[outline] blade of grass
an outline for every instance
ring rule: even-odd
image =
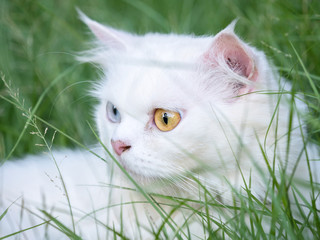
[[[26,231],[36,228],[45,224],[48,224],[51,220],[47,221],[46,221],[40,224],[24,229],[10,234],[5,236],[0,237],[0,240],[1,240],[11,237],[15,235],[20,234]]]
[[[293,44],[290,42],[289,42],[301,66],[302,67],[306,77],[308,80],[310,85],[318,100],[319,105],[320,103],[320,96],[319,92],[312,79],[301,58]]]
[[[6,157],[5,160],[8,160],[11,156],[17,147],[26,131],[27,127],[31,121],[31,120],[35,114],[41,103],[46,95],[53,86],[60,81],[66,76],[74,70],[79,64],[74,64],[74,65],[68,68],[63,72],[49,84],[49,85],[43,92],[40,96],[37,102],[33,108],[30,116],[27,120],[15,144],[9,153]],[[3,74],[1,77],[7,87],[9,87],[9,91],[11,91],[10,88],[5,81]]]
[[[33,115],[34,118],[40,121],[49,127],[53,129],[65,137],[70,140],[81,148],[86,150],[94,155],[101,160],[108,164],[108,163],[104,158],[100,156],[96,153],[83,144],[78,141],[74,138],[69,135],[55,126],[51,124],[45,120],[36,115]],[[6,101],[17,107],[19,107],[16,103],[5,97],[1,95],[0,94],[0,98],[1,98]],[[24,112],[28,110],[24,108],[20,109]]]
[[[50,219],[50,221],[51,221],[56,224],[61,231],[62,232],[71,239],[76,240],[81,240],[82,238],[75,234],[74,231],[71,230],[66,226],[50,214],[47,212],[43,210],[40,211],[44,214],[44,215]]]

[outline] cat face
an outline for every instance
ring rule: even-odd
[[[250,101],[250,96],[238,98],[240,94],[248,93],[259,84],[263,85],[265,61],[264,55],[242,42],[233,32],[234,23],[214,37],[194,37],[194,36],[150,34],[143,36],[136,36],[104,26],[82,15],[81,17],[98,39],[97,49],[92,51],[84,60],[98,63],[102,68],[105,75],[96,89],[95,95],[99,95],[100,103],[96,110],[96,118],[100,136],[104,144],[113,151],[115,157],[129,173],[138,179],[166,179],[176,176],[181,176],[189,172],[201,172],[210,168],[227,175],[228,169],[234,170],[235,162],[233,147],[239,146],[239,138],[237,134],[244,126],[239,119],[254,119],[259,114],[265,114],[264,96],[256,96]],[[252,129],[265,128],[267,123],[263,120],[250,122]],[[255,108],[255,102],[260,102],[259,108]],[[253,111],[248,112],[251,103]],[[254,135],[250,127],[249,134]]]
[[[210,121],[210,116],[203,117],[206,111],[197,97],[191,97],[192,90],[183,85],[184,81],[189,81],[188,76],[190,77],[196,73],[188,71],[183,74],[181,71],[163,68],[126,65],[108,67],[110,71],[118,73],[113,77],[109,75],[102,88],[104,93],[97,114],[99,122],[100,135],[109,148],[114,150],[114,154],[128,172],[134,175],[142,176],[146,178],[166,178],[171,175],[189,170],[197,166],[190,156],[202,151],[203,146],[202,142],[206,138],[201,134],[206,131],[206,121]],[[123,151],[119,151],[120,147],[127,148]],[[195,135],[195,128],[198,133]]]

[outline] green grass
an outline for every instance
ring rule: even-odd
[[[96,142],[96,137],[89,125],[94,125],[91,115],[95,100],[88,96],[88,90],[98,77],[97,71],[90,65],[76,63],[74,54],[88,48],[86,44],[90,38],[86,27],[78,18],[75,8],[78,7],[91,18],[118,28],[135,33],[158,32],[194,33],[197,35],[214,34],[226,26],[235,18],[239,18],[236,31],[245,40],[265,52],[279,69],[280,73],[291,81],[295,91],[303,93],[306,97],[311,115],[305,116],[308,126],[309,139],[319,145],[320,140],[320,50],[320,1],[294,0],[277,1],[273,0],[258,1],[250,0],[230,1],[203,1],[189,0],[183,1],[163,0],[135,1],[125,0],[66,1],[32,0],[1,0],[0,5],[0,70],[2,75],[14,90],[18,89],[20,94],[13,101],[7,86],[0,80],[0,160],[42,151],[46,148],[37,134],[32,134],[35,123],[41,133],[48,127],[45,137],[49,143],[54,135],[54,147],[73,147],[81,144],[85,145]],[[203,222],[204,227],[212,238],[217,235],[238,239],[276,239],[280,238],[299,239],[304,229],[309,229],[316,238],[320,236],[318,212],[312,203],[306,201],[310,215],[305,215],[301,209],[302,223],[297,222],[291,215],[285,192],[276,196],[271,189],[269,193],[273,200],[272,210],[265,207],[264,203],[257,199],[247,187],[239,203],[229,206],[221,206],[208,194],[203,202],[204,211],[200,212],[192,205],[190,199],[175,199],[172,204],[180,208],[188,208],[199,215]],[[214,209],[227,207],[233,213],[224,224],[204,213]],[[263,218],[277,225],[278,231],[274,229],[267,233],[263,229]],[[21,106],[32,116],[37,116],[34,123],[22,115]],[[155,229],[155,235],[162,235],[168,226],[164,224],[162,229]],[[286,182],[278,182],[279,189],[286,188]],[[170,216],[164,216],[164,223],[171,223]],[[146,201],[152,203],[152,198],[146,195]],[[217,225],[219,230],[212,230],[212,225]],[[72,236],[72,230],[64,229]],[[244,220],[249,216],[249,224]],[[0,212],[0,220],[4,215]]]

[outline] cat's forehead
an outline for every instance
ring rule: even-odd
[[[175,63],[180,64],[197,61],[200,56],[207,50],[211,43],[212,38],[206,37],[198,37],[187,35],[166,34],[150,33],[149,34],[139,37],[135,39],[135,43],[133,48],[129,50],[129,54],[148,59],[154,59],[161,62],[174,64]]]
[[[191,67],[186,69],[167,66],[163,66],[156,64],[140,64],[120,63],[114,65],[111,67],[103,88],[103,97],[107,100],[111,101],[119,107],[143,111],[148,111],[154,108],[165,108],[169,109],[182,108],[187,105],[190,98],[191,90],[193,89],[190,79],[194,71]]]

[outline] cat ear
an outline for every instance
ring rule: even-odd
[[[110,27],[105,26],[91,19],[85,15],[82,11],[77,8],[77,11],[81,20],[86,24],[95,36],[100,42],[108,47],[118,49],[125,49],[126,47],[126,41],[129,41],[130,35],[130,34],[114,29]]]
[[[243,80],[250,80],[245,82],[250,84],[256,81],[258,77],[258,72],[255,65],[254,56],[252,51],[249,46],[244,43],[234,32],[234,28],[236,23],[236,19],[228,26],[214,37],[213,41],[209,49],[205,52],[204,57],[205,62],[208,63],[210,67],[225,66],[229,68],[226,70],[231,70],[239,76],[246,78]],[[242,83],[242,85],[240,82],[239,87],[244,87],[247,85]]]

